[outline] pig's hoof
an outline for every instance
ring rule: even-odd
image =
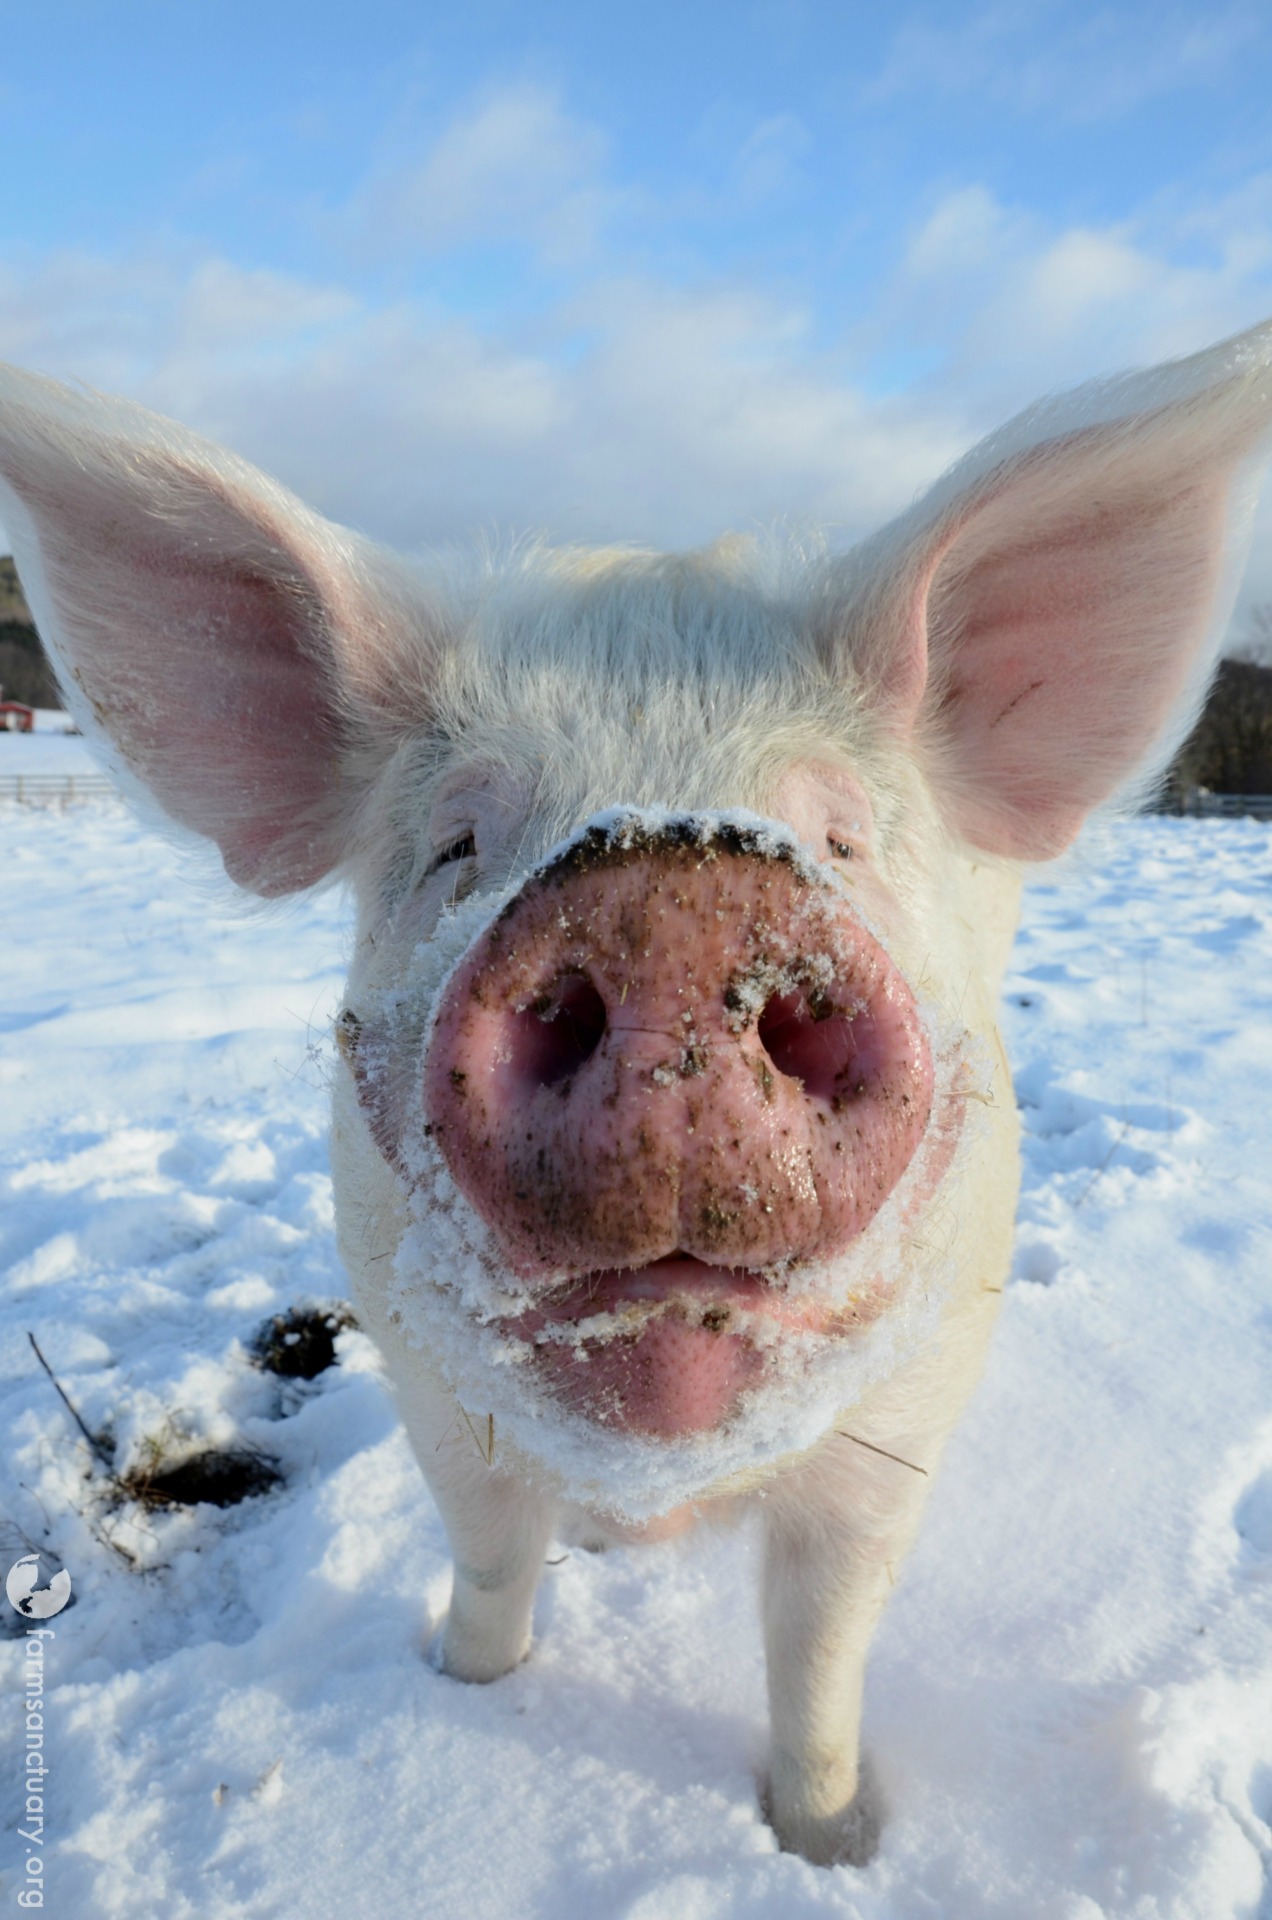
[[[884,1802],[871,1763],[864,1755],[860,1766],[856,1793],[848,1806],[829,1814],[815,1812],[806,1805],[794,1804],[779,1812],[774,1803],[772,1782],[765,1782],[761,1794],[761,1807],[783,1851],[798,1854],[812,1864],[822,1866],[841,1865],[866,1867],[878,1851],[885,1820]]]
[[[454,1631],[450,1623],[426,1646],[425,1659],[440,1675],[469,1684],[485,1684],[495,1681],[513,1670],[527,1658],[532,1647],[528,1633],[516,1649],[492,1644],[483,1637]]]

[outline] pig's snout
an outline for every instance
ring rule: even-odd
[[[902,1174],[926,1129],[934,1095],[931,1055],[915,1003],[897,968],[857,919],[843,894],[755,835],[719,827],[708,840],[669,829],[626,845],[594,830],[528,883],[475,944],[446,988],[424,1071],[427,1122],[455,1180],[523,1278],[602,1275],[632,1274],[675,1255],[680,1263],[745,1273],[831,1257],[864,1229]]]

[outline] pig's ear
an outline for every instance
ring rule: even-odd
[[[851,625],[873,697],[927,748],[929,765],[954,826],[986,850],[1027,859],[1049,858],[1070,843],[1088,812],[1133,781],[1141,792],[1165,764],[1196,713],[1232,602],[1272,419],[1272,323],[1191,358],[1085,388],[1027,411],[964,458],[922,502],[855,556]]]
[[[427,611],[390,557],[323,520],[246,463],[136,406],[0,368],[0,514],[14,539],[19,573],[73,709],[88,733],[102,735],[172,819],[216,841],[231,879],[262,895],[282,894],[315,883],[340,863],[363,795],[422,695],[430,637]]]

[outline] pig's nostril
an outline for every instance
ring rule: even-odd
[[[883,1061],[885,1046],[876,1021],[865,1007],[850,1013],[838,1009],[819,998],[811,999],[799,991],[772,996],[765,1006],[758,1021],[758,1037],[779,1073],[802,1081],[806,1094],[836,1106],[869,1090]]]
[[[539,1085],[551,1085],[566,1079],[587,1061],[599,1044],[608,1023],[603,999],[585,974],[569,974],[558,977],[535,1001],[513,1014],[512,1054],[514,1066],[525,1079]]]

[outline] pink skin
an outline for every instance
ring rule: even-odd
[[[874,1217],[923,1139],[933,1104],[933,1065],[916,1006],[898,971],[836,891],[733,830],[703,844],[666,834],[632,847],[589,834],[514,899],[468,954],[445,992],[425,1066],[426,1118],[457,1185],[493,1231],[515,1273],[544,1287],[540,1302],[508,1329],[532,1341],[542,1376],[566,1403],[604,1423],[667,1437],[711,1429],[764,1371],[763,1352],[741,1327],[746,1319],[827,1331],[825,1310],[800,1316],[763,1271],[827,1260],[842,1252]],[[595,1336],[560,1337],[600,1313]]]
[[[768,1290],[760,1276],[711,1267],[678,1254],[636,1269],[614,1269],[589,1275],[546,1298],[542,1306],[509,1322],[509,1331],[532,1341],[539,1337],[535,1352],[540,1375],[564,1401],[600,1423],[667,1437],[707,1430],[718,1424],[743,1388],[756,1382],[762,1371],[762,1357],[747,1337],[726,1331],[735,1308],[763,1311]],[[567,1343],[541,1338],[546,1330],[569,1330],[597,1315],[614,1315],[621,1320],[626,1312],[635,1319],[636,1332]]]
[[[513,1335],[536,1343],[539,1374],[567,1404],[603,1424],[670,1438],[712,1429],[725,1418],[739,1393],[762,1379],[765,1358],[752,1339],[754,1330],[841,1335],[870,1321],[887,1301],[879,1290],[867,1290],[850,1305],[831,1310],[818,1301],[791,1301],[761,1274],[707,1264],[678,1253],[641,1267],[594,1272],[550,1291],[534,1309],[501,1324]],[[614,1331],[600,1316],[631,1323]]]

